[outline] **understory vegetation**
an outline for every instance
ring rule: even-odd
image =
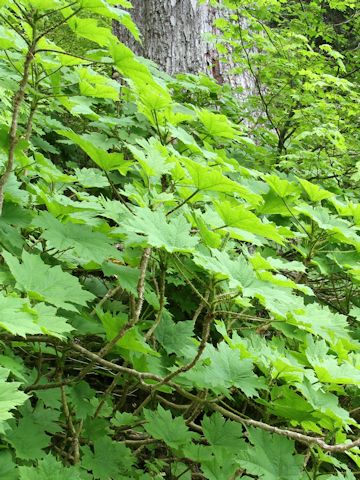
[[[111,21],[120,21],[138,40],[141,34],[131,19],[131,4],[126,0],[0,0],[0,472],[1,480],[243,479],[278,480],[356,480],[360,471],[360,283],[359,42],[359,11],[351,0],[306,1],[246,0],[221,2],[227,13],[216,21],[218,36],[213,39],[224,58],[231,52],[234,60],[234,75],[245,75],[253,81],[252,92],[234,91],[206,76],[181,74],[172,79],[147,60],[137,57],[112,34]]]

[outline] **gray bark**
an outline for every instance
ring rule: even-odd
[[[220,57],[210,37],[218,33],[213,25],[215,19],[225,14],[224,10],[218,10],[207,3],[199,5],[198,0],[131,0],[134,8],[130,12],[142,35],[142,43],[137,42],[127,30],[117,23],[114,23],[114,34],[137,54],[153,61],[160,66],[162,70],[171,75],[179,73],[191,73],[196,74],[203,73],[211,76],[219,83],[229,83],[234,87],[242,87],[245,96],[254,90],[254,83],[249,74],[232,74],[231,69],[235,66],[230,52],[225,59]]]
[[[171,75],[178,73],[211,73],[217,80],[221,80],[220,76],[219,61],[214,48],[203,38],[205,33],[213,33],[214,10],[206,5],[198,5],[197,0],[131,0],[134,8],[131,12],[132,18],[139,27],[142,37],[142,45],[134,40],[130,34],[118,24],[114,24],[114,33],[137,54],[154,61],[165,71]]]

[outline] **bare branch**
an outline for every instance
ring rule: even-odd
[[[333,453],[337,453],[344,452],[356,447],[360,447],[360,438],[351,442],[332,445],[328,444],[320,437],[314,437],[286,429],[282,429],[256,420],[241,417],[216,404],[208,404],[213,410],[217,411],[226,417],[243,424],[256,427],[267,431],[273,433],[290,438],[303,444],[308,445],[316,445],[326,451]]]

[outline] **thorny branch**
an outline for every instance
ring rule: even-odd
[[[20,110],[25,94],[25,90],[29,81],[30,67],[33,60],[36,46],[36,42],[34,41],[29,48],[24,61],[23,74],[18,90],[14,96],[13,101],[13,107],[11,124],[9,134],[9,148],[7,161],[5,167],[5,169],[0,178],[0,214],[1,216],[4,199],[4,192],[6,184],[8,181],[13,170],[14,166],[15,151],[19,141],[18,135],[17,133]],[[34,35],[35,37],[35,30]]]
[[[244,418],[230,410],[230,407],[226,408],[218,404],[222,399],[222,397],[213,399],[204,397],[202,391],[198,395],[191,393],[172,381],[173,375],[162,377],[158,375],[147,372],[141,372],[135,369],[123,366],[105,359],[87,349],[78,343],[74,342],[70,342],[66,343],[54,337],[43,335],[30,335],[25,338],[15,335],[4,334],[0,336],[0,340],[34,342],[42,342],[56,345],[58,348],[63,347],[70,348],[74,351],[78,352],[91,361],[91,369],[95,365],[102,365],[111,371],[137,378],[140,382],[142,388],[152,393],[152,397],[158,387],[165,385],[169,386],[181,396],[196,403],[197,407],[202,404],[202,409],[207,408],[220,413],[228,418],[244,425],[253,426],[257,428],[289,438],[306,445],[316,445],[325,451],[332,453],[339,453],[347,451],[360,446],[360,437],[349,443],[329,444],[321,437],[314,437],[301,432],[270,425],[264,422],[249,418]],[[65,388],[63,386],[73,382],[65,380],[43,385],[48,388]],[[174,408],[185,409],[189,405],[178,405],[162,396],[158,400]],[[40,389],[42,385],[26,386],[25,390],[27,392]],[[205,330],[209,327],[204,326],[205,338],[207,334]],[[184,367],[188,369],[189,364]],[[145,407],[147,402],[143,402]],[[200,428],[195,423],[195,427]],[[150,383],[155,381],[157,384]],[[177,371],[177,374],[182,372]]]

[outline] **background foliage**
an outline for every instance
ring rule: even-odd
[[[2,166],[0,181],[1,308],[0,327],[0,475],[3,480],[201,478],[212,480],[258,478],[263,480],[356,479],[360,469],[359,413],[360,357],[359,351],[360,209],[357,201],[359,176],[358,93],[358,11],[352,1],[280,2],[276,0],[224,2],[230,12],[216,25],[223,33],[216,39],[220,53],[230,48],[240,70],[252,75],[256,89],[249,97],[202,76],[181,75],[171,79],[134,54],[111,33],[110,20],[121,21],[137,39],[140,35],[127,10],[132,6],[125,0],[25,0],[0,2],[0,88],[1,92],[0,159]]]

